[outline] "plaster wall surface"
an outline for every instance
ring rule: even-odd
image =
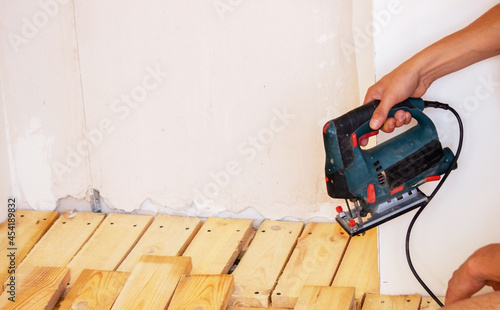
[[[1,1],[0,6],[0,82],[5,126],[2,162],[6,167],[3,179],[13,187],[8,192],[19,197],[19,206],[41,210],[54,210],[59,202],[88,199],[91,188],[99,190],[105,204],[112,210],[129,212],[142,209],[187,213],[200,216],[232,215],[247,212],[265,218],[332,219],[332,200],[327,196],[324,183],[324,154],[321,130],[324,123],[360,104],[359,94],[357,56],[370,54],[371,42],[356,44],[353,39],[353,6],[351,2],[318,0],[310,1],[156,1],[43,0],[38,2],[28,1]],[[371,7],[357,2],[356,7],[366,16]]]

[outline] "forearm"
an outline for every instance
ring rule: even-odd
[[[411,113],[400,113],[394,117],[387,119],[390,109],[396,104],[410,97],[422,97],[433,82],[443,76],[461,69],[481,60],[500,54],[500,4],[498,4],[465,28],[442,39],[421,51],[386,75],[368,89],[363,103],[367,103],[376,100],[382,101],[374,112],[369,126],[374,130],[381,129],[386,132],[392,132],[395,128],[411,122]]]
[[[500,54],[500,4],[498,4],[484,14],[467,27],[440,40],[423,50],[407,61],[407,66],[417,71],[422,83],[428,87],[432,82],[441,77],[448,74],[459,70],[484,59]]]
[[[450,305],[448,305],[441,309],[450,310],[461,310],[465,309],[470,310],[491,310],[500,309],[500,292],[492,292],[494,293],[489,293],[482,295],[477,296],[467,299],[461,301]]]

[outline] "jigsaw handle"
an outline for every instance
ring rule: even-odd
[[[368,122],[372,118],[373,113],[380,103],[380,100],[375,100],[371,102],[363,105],[341,116],[334,120],[336,124],[342,127],[342,132],[347,134],[351,134],[364,124]],[[424,107],[424,101],[419,98],[408,98],[408,99],[395,105],[390,111],[389,116],[393,116],[396,111],[403,109],[407,110],[411,113],[417,111],[423,111]]]
[[[389,112],[388,117],[393,117],[397,111],[402,110],[409,112],[412,116],[418,123],[423,131],[428,128],[430,129],[429,134],[434,131],[430,128],[434,128],[433,124],[429,117],[422,112],[425,106],[423,99],[418,98],[408,98],[408,99],[394,106]],[[355,134],[355,137],[360,138],[374,132],[369,125],[370,117],[357,127],[351,134]],[[380,102],[379,100],[370,103],[376,108]]]
[[[359,107],[327,123],[324,128],[325,139],[325,145],[330,145],[332,139],[337,141],[341,159],[345,168],[349,167],[354,162],[354,151],[352,145],[353,134],[356,132],[356,136],[359,137],[371,131],[369,125],[369,121],[381,101],[376,100]],[[418,98],[408,98],[408,99],[394,106],[388,115],[393,116],[397,110],[404,109],[409,112],[418,120],[426,116],[421,112],[424,108],[424,103],[422,99]],[[330,168],[332,171],[336,170],[337,164],[333,164]],[[327,154],[328,159],[333,158],[334,154]],[[334,128],[329,129],[330,126]],[[338,162],[337,160],[332,162]]]

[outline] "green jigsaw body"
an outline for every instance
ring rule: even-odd
[[[428,198],[417,188],[423,183],[437,179],[448,170],[454,158],[452,151],[448,148],[442,148],[436,129],[431,119],[424,114],[424,100],[417,98],[410,98],[392,108],[388,117],[392,117],[399,109],[409,112],[418,123],[403,133],[396,135],[390,139],[371,148],[365,149],[360,146],[360,140],[379,133],[369,128],[369,120],[380,101],[375,101],[357,108],[325,124],[323,131],[326,159],[325,170],[327,190],[330,197],[348,199],[354,202],[355,209],[348,212],[340,211],[336,219],[350,235],[358,234],[426,203]]]

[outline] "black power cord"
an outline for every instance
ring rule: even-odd
[[[443,184],[455,166],[459,157],[462,148],[463,140],[463,124],[458,112],[448,105],[438,102],[434,102],[424,101],[425,107],[430,107],[443,109],[448,110],[454,114],[457,120],[459,127],[459,140],[455,156],[448,170],[446,171],[441,180],[428,198],[427,202],[419,208],[410,223],[407,231],[405,244],[406,256],[409,267],[413,274],[417,280],[426,291],[436,302],[440,307],[444,306],[443,304],[425,283],[418,274],[416,270],[413,265],[410,255],[410,249],[409,245],[411,232],[414,225],[417,219],[422,212],[436,194]]]

